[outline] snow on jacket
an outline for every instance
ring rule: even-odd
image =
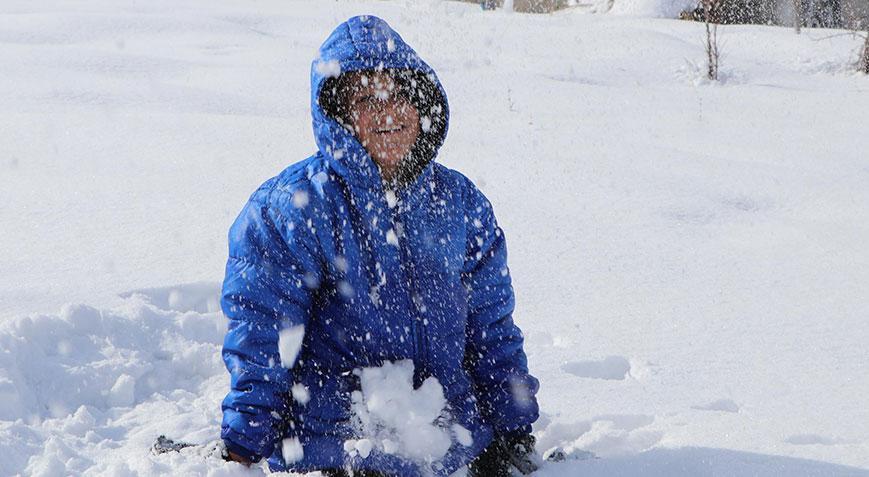
[[[537,380],[528,373],[522,335],[512,319],[514,297],[506,261],[505,236],[496,223],[491,204],[467,177],[432,161],[446,134],[448,113],[445,93],[433,70],[381,19],[371,16],[355,17],[340,25],[323,45],[312,67],[312,113],[318,153],[289,167],[256,190],[230,229],[228,259],[221,304],[229,322],[222,355],[231,374],[231,389],[223,402],[222,438],[230,450],[252,459],[267,457],[271,469],[303,471],[348,466],[406,476],[426,474],[447,475],[469,462],[491,441],[493,434],[529,429],[538,416]],[[431,82],[439,97],[428,111],[420,111],[421,121],[434,121],[437,138],[416,178],[394,192],[385,190],[375,163],[351,133],[323,111],[319,93],[328,79],[342,73],[383,68],[415,71]],[[352,370],[404,359],[413,360],[415,386],[431,375],[442,384],[452,420],[469,430],[474,442],[455,438],[446,456],[428,469],[377,450],[366,458],[346,455],[342,443],[357,436],[351,418],[350,394],[359,383]],[[279,332],[302,325],[305,329],[301,349],[290,369],[281,365]],[[284,460],[282,440],[295,437],[303,449]],[[291,398],[293,386],[305,385],[311,398],[303,404]]]

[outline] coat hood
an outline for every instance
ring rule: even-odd
[[[418,89],[427,96],[418,106],[421,124],[421,132],[408,163],[403,165],[405,184],[416,180],[428,170],[447,134],[449,112],[446,94],[433,69],[383,20],[374,16],[366,15],[353,17],[338,26],[320,47],[318,58],[313,61],[311,71],[311,104],[314,134],[320,153],[325,156],[334,170],[348,182],[370,188],[379,188],[381,176],[374,162],[353,134],[326,112],[324,95],[329,84],[345,73],[363,71],[379,71],[388,70],[411,73],[416,81],[429,82]]]

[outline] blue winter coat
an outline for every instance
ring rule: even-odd
[[[506,261],[505,237],[495,220],[491,204],[468,178],[431,160],[445,136],[448,111],[444,91],[433,70],[381,19],[357,16],[340,25],[322,46],[312,68],[312,100],[313,126],[319,150],[312,156],[289,167],[255,191],[230,230],[228,259],[221,304],[229,322],[222,355],[231,374],[231,389],[223,402],[222,438],[230,451],[252,459],[268,457],[271,469],[303,471],[349,466],[404,476],[425,474],[448,475],[467,463],[487,446],[494,434],[528,429],[539,415],[535,395],[539,382],[528,373],[522,335],[512,319],[514,297]],[[376,165],[352,134],[324,112],[319,100],[324,83],[338,73],[382,68],[415,71],[431,81],[438,101],[420,115],[441,122],[435,142],[414,180],[394,192],[385,191]],[[373,452],[368,458],[348,457],[341,445],[356,432],[350,422],[350,394],[358,384],[352,370],[405,359],[414,360],[416,385],[432,375],[443,385],[452,419],[472,432],[473,443],[467,447],[455,441],[446,456],[427,469],[385,453]],[[304,324],[304,341],[293,369],[282,368],[278,345],[279,331]],[[295,436],[302,445],[304,457],[287,465],[282,456],[281,441]],[[298,382],[309,388],[310,400],[304,405],[291,399],[291,388]]]

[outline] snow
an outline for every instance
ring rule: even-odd
[[[115,383],[109,391],[108,398],[108,404],[113,407],[127,407],[132,405],[135,401],[134,395],[135,387],[135,380],[129,375],[125,374],[121,374],[118,378]]]
[[[0,475],[262,475],[262,468],[221,462],[208,446],[155,456],[146,452],[158,435],[210,445],[219,437],[220,402],[229,386],[220,351],[226,324],[217,306],[229,226],[248,196],[263,180],[313,151],[308,98],[309,69],[320,43],[337,23],[356,13],[372,12],[387,19],[437,70],[451,101],[450,133],[439,160],[465,173],[486,193],[506,234],[517,304],[515,319],[526,334],[530,368],[541,381],[542,418],[535,426],[540,451],[561,447],[567,460],[546,465],[536,476],[586,476],[830,476],[869,475],[869,353],[867,224],[869,212],[866,114],[869,104],[869,78],[851,72],[862,40],[833,31],[749,26],[721,27],[723,82],[710,83],[702,79],[702,24],[642,17],[670,15],[677,2],[614,2],[614,15],[588,15],[575,8],[544,16],[482,11],[477,5],[437,0],[403,1],[167,1],[96,0],[88,2],[5,0],[0,8],[0,104],[0,449]],[[399,453],[403,440],[369,442]]]
[[[442,458],[450,447],[451,441],[449,430],[438,423],[439,419],[445,413],[446,401],[441,384],[433,377],[428,378],[415,390],[413,386],[414,365],[412,361],[405,360],[396,362],[386,362],[382,367],[364,368],[359,371],[361,390],[353,393],[352,397],[354,417],[363,439],[350,441],[353,445],[345,444],[345,450],[350,449],[349,454],[355,452],[365,459],[374,447],[421,463],[432,463]]]
[[[681,12],[691,9],[696,8],[699,3],[698,0],[613,0],[612,7],[609,11],[615,14],[631,15],[664,18],[677,18]],[[604,0],[599,3],[604,3],[610,0]]]
[[[341,68],[340,64],[337,60],[333,60],[323,61],[321,58],[316,64],[316,68],[318,73],[327,77],[336,77],[340,76],[341,72]]]
[[[286,438],[282,440],[282,455],[286,464],[291,464],[300,460],[304,457],[304,450],[298,438],[292,437],[294,438]]]
[[[300,383],[295,383],[291,389],[292,395],[295,401],[303,405],[307,404],[310,399],[310,393],[307,387]]]
[[[399,243],[398,236],[395,229],[391,228],[386,231],[385,237],[387,243],[396,247],[399,247]]]
[[[398,199],[394,191],[392,190],[386,190],[384,193],[389,208],[391,209],[395,207],[398,203]]]
[[[472,436],[469,430],[458,424],[453,424],[452,427],[453,433],[456,437],[456,441],[462,445],[468,447],[472,445],[473,441]]]
[[[345,452],[352,456],[358,455],[363,459],[367,459],[373,449],[373,442],[369,439],[353,439],[345,441],[344,448]],[[395,451],[394,442],[387,440],[384,443],[384,448],[390,451],[386,453],[392,453]]]
[[[304,337],[305,329],[304,325],[297,325],[282,329],[279,333],[278,346],[281,364],[284,368],[291,369],[295,364],[298,354],[301,349]]]
[[[220,422],[219,396],[228,384],[219,351],[225,326],[219,314],[162,310],[152,305],[144,295],[133,295],[122,306],[111,310],[100,310],[82,305],[68,306],[58,315],[19,316],[0,323],[0,371],[4,401],[0,409],[0,446],[7,454],[0,464],[0,475],[76,475],[87,472],[97,475],[128,475],[134,471],[155,475],[174,469],[183,474],[204,474],[208,468],[204,459],[178,455],[168,459],[152,459],[147,451],[158,435],[168,433],[178,438],[202,442],[213,439]],[[60,339],[70,343],[70,353],[58,354],[56,343]]]
[[[295,191],[292,197],[292,205],[296,208],[303,208],[307,205],[309,200],[308,193],[305,191]]]
[[[611,356],[599,361],[574,361],[563,364],[561,368],[564,372],[584,378],[606,379],[613,380],[625,380],[629,375],[631,368],[629,361],[625,358],[620,356]]]

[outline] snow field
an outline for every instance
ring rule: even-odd
[[[482,11],[474,5],[441,1],[214,1],[87,2],[7,0],[0,8],[0,58],[8,67],[0,77],[0,388],[0,475],[257,475],[263,472],[209,458],[209,446],[153,457],[147,451],[158,434],[202,444],[215,441],[228,380],[219,353],[225,323],[216,304],[226,253],[226,230],[250,192],[266,178],[314,151],[308,112],[308,70],[316,48],[333,26],[354,14],[375,13],[390,22],[437,69],[451,100],[450,134],[438,160],[471,176],[491,200],[507,238],[517,303],[516,320],[526,333],[530,367],[541,383],[542,418],[534,428],[542,451],[560,446],[568,460],[542,468],[539,476],[869,475],[868,341],[869,203],[866,120],[869,81],[850,72],[860,41],[837,32],[749,26],[723,27],[722,83],[702,80],[702,25],[668,20],[561,12],[547,17]]]

